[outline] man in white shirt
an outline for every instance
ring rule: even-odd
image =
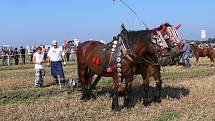
[[[51,74],[56,82],[57,84],[59,80],[58,81],[58,77],[59,75],[62,81],[60,82],[64,82],[65,81],[65,77],[62,65],[62,61],[64,64],[65,65],[66,65],[65,56],[65,54],[62,48],[62,47],[57,48],[57,41],[55,40],[52,41],[52,46],[48,52],[48,53],[47,57],[48,56],[51,68]]]

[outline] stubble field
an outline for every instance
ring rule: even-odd
[[[108,92],[112,85],[113,81],[109,78],[102,78],[97,87],[97,96],[96,100],[84,101],[79,100],[81,93],[78,88],[73,91],[69,91],[64,87],[60,92],[59,86],[53,85],[53,81],[50,75],[50,67],[45,68],[46,72],[44,88],[33,88],[34,80],[34,70],[33,65],[28,64],[8,67],[4,66],[0,66],[0,121],[5,121],[20,120],[28,121],[35,120],[33,121],[66,120],[95,120],[102,121],[100,120],[123,121],[139,121],[146,120],[165,121],[169,120],[188,121],[194,121],[198,120],[203,121],[215,121],[215,68],[209,66],[209,60],[206,58],[200,58],[201,65],[197,67],[193,64],[194,60],[192,58],[192,64],[191,68],[184,68],[180,66],[174,66],[162,67],[162,78],[163,82],[162,97],[162,102],[159,104],[152,102],[150,106],[146,107],[140,102],[136,102],[134,107],[130,109],[123,108],[121,112],[115,112],[111,110],[111,99]],[[76,66],[73,62],[64,67],[66,78],[77,78],[77,71]],[[136,76],[134,83],[134,92],[140,89],[142,83],[140,76]],[[154,82],[151,80],[150,94],[153,94],[154,86]],[[120,105],[122,105],[123,99],[122,97],[120,100]],[[137,92],[135,96],[138,97]]]

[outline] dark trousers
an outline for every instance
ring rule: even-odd
[[[25,56],[22,56],[22,64],[25,64]]]
[[[19,60],[18,56],[16,56],[14,57],[15,65],[18,65],[19,61]]]
[[[58,74],[63,81],[65,78],[64,72],[63,69],[62,62],[61,61],[57,61],[55,62],[51,61],[51,75],[55,78],[53,79],[57,79],[58,76]]]

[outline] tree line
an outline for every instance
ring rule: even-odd
[[[204,41],[198,40],[185,40],[188,42],[195,42],[197,44],[202,44],[200,43],[204,44],[211,43],[215,43],[215,38],[208,38],[208,40],[202,40]]]

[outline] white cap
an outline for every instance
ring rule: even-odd
[[[57,45],[57,41],[55,40],[53,40],[52,43],[52,45]]]

